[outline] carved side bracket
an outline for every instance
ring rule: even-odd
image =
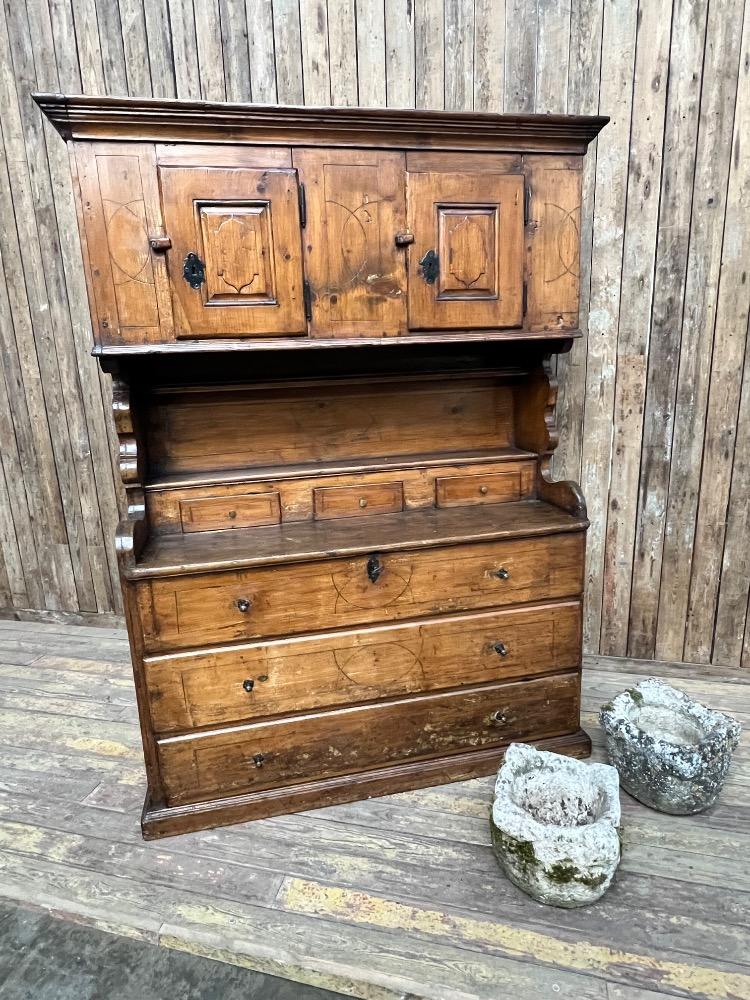
[[[118,453],[118,465],[126,496],[126,516],[118,525],[115,541],[120,569],[124,576],[132,568],[146,541],[147,531],[143,485],[143,459],[131,404],[130,386],[118,374],[113,374],[113,415],[119,444]]]
[[[539,456],[537,490],[539,498],[567,511],[576,517],[586,518],[587,513],[585,500],[579,485],[571,480],[553,481],[551,467],[552,455],[559,442],[559,436],[555,421],[555,408],[558,392],[557,380],[547,355],[538,367],[532,372],[523,392],[516,395],[516,442],[518,446],[536,452]]]

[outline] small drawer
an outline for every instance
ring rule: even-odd
[[[577,601],[507,610],[444,616],[406,624],[312,634],[298,638],[195,650],[188,653],[149,657],[145,661],[152,720],[156,731],[163,734],[345,704],[542,675],[579,666],[581,652],[581,604]]]
[[[342,486],[318,488],[313,491],[314,518],[319,519],[326,519],[399,512],[403,510],[403,485],[400,481],[393,483],[369,484],[354,486]]]
[[[278,491],[261,493],[214,497],[180,501],[180,513],[183,532],[207,531],[230,528],[250,527],[280,523],[280,504]]]
[[[519,500],[523,495],[521,476],[520,470],[487,474],[450,477],[440,477],[436,479],[436,506],[440,508]]]
[[[275,720],[163,738],[157,743],[164,786],[169,805],[194,802],[371,769],[505,744],[511,740],[540,739],[576,732],[579,724],[580,673],[572,672],[534,679],[348,707],[326,712],[313,712]]]

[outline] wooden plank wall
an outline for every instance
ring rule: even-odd
[[[613,119],[589,157],[585,176],[583,322],[587,337],[559,362],[561,433],[557,472],[581,480],[591,512],[585,645],[591,652],[750,667],[750,352],[746,352],[750,288],[750,0],[428,0],[25,0],[5,0],[0,15],[0,104],[2,115],[0,170],[0,329],[3,377],[0,381],[0,606],[66,616],[115,615],[120,610],[111,540],[120,500],[112,475],[107,386],[89,357],[90,336],[66,152],[28,98],[32,89],[222,100],[609,114]]]

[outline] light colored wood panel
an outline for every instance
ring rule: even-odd
[[[276,70],[277,97],[280,102],[291,104],[302,104],[304,100],[300,28],[300,12],[298,0],[272,0]]]
[[[196,36],[195,22],[192,4],[188,5],[182,0],[167,0],[169,24],[171,34],[175,84],[175,96],[184,99],[201,99],[202,93]]]
[[[750,538],[750,352],[746,351],[741,399],[740,404],[731,481],[716,619],[713,634],[712,662],[735,667],[743,666],[743,641],[747,635],[748,598],[750,589],[750,547],[747,543]]]
[[[128,80],[126,71],[123,38],[123,28],[121,23],[118,2],[95,3],[99,30],[99,39],[105,83],[108,93],[115,94],[128,94]]]
[[[506,0],[505,9],[505,84],[504,111],[511,113],[534,112],[538,13],[536,3],[529,4],[524,0]]]
[[[148,54],[153,97],[173,97],[177,96],[172,33],[169,15],[169,0],[147,0],[144,5],[144,12],[148,44]]]
[[[329,60],[331,89],[331,102],[333,106],[352,107],[358,104],[357,56],[356,39],[356,19],[355,0],[336,0],[335,7],[331,6],[332,14],[328,19]]]
[[[652,0],[639,18],[634,71],[635,76],[628,170],[627,207],[624,232],[612,446],[614,457],[609,487],[609,505],[605,539],[602,623],[599,651],[607,655],[625,655],[627,651],[632,570],[643,424],[654,277],[654,264],[659,208],[669,54],[671,0]]]
[[[329,68],[328,27],[327,9],[324,0],[300,0],[299,7],[303,88],[304,92],[304,102],[311,105],[328,106],[331,102],[331,93]]]
[[[123,48],[123,57],[127,79],[128,93],[133,96],[151,96],[152,92],[150,67],[148,57],[148,45],[143,0],[119,0],[119,6]]]
[[[607,108],[612,120],[599,139],[596,166],[596,212],[593,232],[591,294],[590,298],[581,486],[586,499],[591,523],[587,545],[587,601],[584,614],[584,640],[586,649],[598,649],[601,624],[606,517],[612,456],[612,431],[622,267],[622,234],[625,223],[628,153],[632,104],[632,79],[635,51],[637,12],[632,3],[605,4],[602,39],[600,105]]]
[[[75,41],[80,69],[82,89],[84,93],[103,94],[107,93],[105,77],[99,36],[96,0],[71,0],[75,26]]]
[[[356,0],[357,56],[358,78],[358,102],[360,106],[384,106],[386,102],[385,14],[383,0]]]
[[[386,104],[392,107],[415,107],[416,95],[415,62],[414,6],[412,2],[405,3],[401,0],[385,0],[386,87]]]
[[[253,15],[263,7],[262,3],[249,3],[247,13],[245,0],[220,0],[220,23],[223,60],[224,83],[226,98],[229,102],[251,101],[250,64],[249,46],[250,36],[247,14]],[[271,21],[270,44],[273,45],[273,34]]]
[[[733,111],[736,97],[741,35],[737,28],[744,5],[736,0],[727,0],[709,7],[694,181],[684,308],[683,312],[678,377],[657,628],[656,656],[665,660],[682,658],[687,618],[707,407],[726,206],[726,192],[732,148]]]
[[[594,215],[594,198],[598,144],[595,139],[584,158],[582,175],[579,326],[583,337],[575,341],[570,351],[557,357],[557,372],[560,386],[556,411],[560,441],[553,460],[555,475],[580,483],[584,409],[585,401],[589,303],[591,283],[591,261]],[[571,7],[571,15],[567,107],[570,114],[592,114],[598,111],[601,68],[601,50],[603,11],[603,0],[582,0]]]
[[[273,26],[273,15],[272,0],[247,0],[247,40],[249,44],[250,70],[250,86],[253,102],[274,103],[277,99],[276,77],[274,61]]]
[[[720,579],[726,538],[725,533],[732,478],[732,460],[736,458],[736,440],[742,383],[740,375],[747,346],[748,320],[750,313],[750,281],[747,274],[750,257],[750,159],[744,151],[745,138],[750,132],[750,5],[746,4],[744,26],[739,54],[739,74],[731,146],[732,154],[726,201],[720,283],[717,298],[709,392],[684,652],[694,662],[710,662],[712,650]],[[747,590],[744,579],[736,602],[744,609],[747,605]],[[741,468],[736,485],[741,493],[745,483]],[[737,638],[737,624],[724,620],[725,624]],[[741,570],[747,556],[738,551],[730,557],[739,556]],[[732,541],[742,546],[741,536],[733,534]],[[746,453],[740,456],[740,463],[747,462]],[[727,593],[732,585],[730,567]],[[739,503],[747,506],[746,496]]]
[[[416,107],[424,109],[443,109],[445,105],[444,83],[445,79],[444,20],[444,0],[413,0],[415,13],[415,62],[416,84]]]
[[[664,141],[663,175],[656,246],[656,256],[643,433],[628,645],[631,656],[654,656],[667,505],[669,486],[681,326],[684,304],[692,202],[685,193],[693,189],[707,6],[679,2],[674,6]]]
[[[553,113],[564,114],[567,108],[569,60],[571,25],[574,5],[563,4],[556,0],[537,0],[537,36],[534,107],[535,113]]]
[[[505,47],[505,0],[474,0],[474,44],[473,103],[474,111],[502,112],[504,103],[505,77],[504,55]]]
[[[445,0],[445,109],[450,110],[468,111],[473,109],[474,41],[474,0]]]
[[[219,5],[219,0],[203,0],[193,5],[195,22],[195,36],[197,45],[198,65],[202,99],[212,101],[222,101],[226,99]]]

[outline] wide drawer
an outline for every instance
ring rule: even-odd
[[[581,604],[577,601],[519,609],[444,616],[410,623],[330,633],[145,658],[146,678],[154,730],[164,733],[218,725],[255,718],[414,693],[545,674],[579,666],[581,651]]]
[[[402,762],[436,757],[505,743],[511,740],[545,738],[574,731],[579,725],[579,674],[575,672],[510,683],[314,713],[216,731],[169,737],[158,742],[162,778],[168,806],[363,771]]]
[[[537,538],[461,545],[260,568],[148,580],[138,583],[137,597],[146,650],[152,652],[244,639],[298,634],[353,625],[575,596],[582,591],[584,540],[582,532]]]

